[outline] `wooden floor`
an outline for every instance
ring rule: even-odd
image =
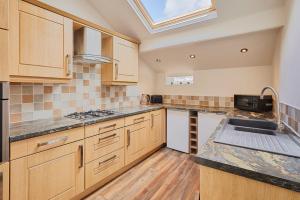
[[[199,167],[191,160],[189,155],[181,153],[165,148],[157,152],[147,159],[103,187],[84,200],[199,200]]]

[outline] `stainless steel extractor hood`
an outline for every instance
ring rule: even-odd
[[[112,58],[106,57],[102,55],[101,56],[101,51],[102,37],[101,32],[95,30],[87,27],[83,27],[83,28],[76,30],[74,36],[74,54],[73,61],[74,63],[91,64],[97,64],[112,63]]]

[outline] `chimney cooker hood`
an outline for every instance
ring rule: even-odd
[[[77,63],[84,64],[99,64],[112,63],[113,59],[105,56],[101,56],[102,38],[101,32],[98,31],[87,27],[83,27],[75,31],[74,38],[74,53],[73,62],[79,64]]]

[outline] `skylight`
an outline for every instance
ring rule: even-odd
[[[216,12],[214,0],[128,0],[129,3],[136,12],[144,24],[151,33],[164,31],[173,28],[175,28],[194,23],[206,20],[217,17]]]

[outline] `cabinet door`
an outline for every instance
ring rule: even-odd
[[[7,162],[8,163],[1,164],[0,167],[0,183],[1,181],[0,190],[0,199],[3,200],[9,200],[9,163]]]
[[[11,199],[41,200],[56,199],[69,199],[84,190],[84,176],[83,153],[83,141],[78,141],[80,142],[73,143],[52,149],[35,154],[26,157],[11,161]]]
[[[126,165],[136,160],[142,156],[147,152],[147,137],[149,134],[149,125],[150,127],[149,121],[145,121],[137,124],[132,125],[126,128],[126,132],[125,132],[127,139],[126,138],[125,157],[125,163]]]
[[[8,1],[10,0],[0,0],[0,28],[3,29],[8,29],[8,3],[9,5]]]
[[[114,65],[114,81],[127,82],[138,82],[138,45],[122,39],[120,38],[114,37],[114,60],[115,58]]]
[[[14,53],[18,63],[12,67],[17,67],[17,69],[12,70],[12,75],[35,77],[56,78],[71,78],[71,73],[70,69],[71,57],[73,50],[72,46],[73,44],[73,28],[72,30],[73,25],[72,20],[22,1],[19,1],[19,6],[12,4],[13,9],[14,13],[12,17],[12,24],[18,28],[12,28],[12,36],[11,40],[20,40],[16,42],[11,41],[14,48]],[[20,9],[16,11],[15,9]]]
[[[150,134],[148,139],[149,143],[149,151],[150,151],[162,144],[162,119],[161,112],[159,109],[158,111],[154,111],[150,113],[151,117],[150,122]]]
[[[8,57],[8,31],[0,29],[0,81],[8,81],[9,77]]]

